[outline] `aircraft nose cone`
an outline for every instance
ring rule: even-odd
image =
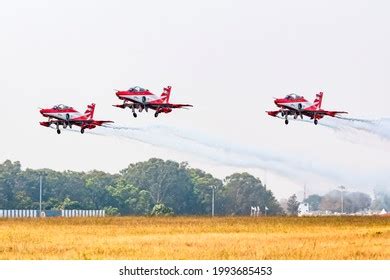
[[[48,113],[48,109],[42,109],[39,111],[43,116],[47,116],[45,115]]]

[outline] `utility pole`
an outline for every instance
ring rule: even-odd
[[[212,190],[212,210],[211,208],[212,212],[212,217],[214,217],[214,213],[215,201],[215,188],[217,187],[213,186],[210,186]]]
[[[344,190],[347,189],[343,186],[338,187],[341,189],[341,214],[343,214],[344,210],[344,197],[343,199]]]
[[[39,216],[41,216],[42,210],[42,175],[40,175],[40,188],[39,203]]]

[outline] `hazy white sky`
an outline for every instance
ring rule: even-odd
[[[312,100],[318,91],[324,91],[323,108],[348,111],[351,117],[379,118],[389,116],[390,24],[388,1],[182,1],[178,0],[164,1],[0,1],[0,87],[1,105],[0,116],[2,120],[0,161],[7,159],[22,161],[23,167],[83,170],[95,169],[116,172],[131,163],[155,157],[189,162],[191,166],[201,168],[221,178],[234,172],[247,171],[265,180],[279,198],[301,192],[305,181],[310,191],[326,191],[342,184],[352,189],[368,191],[377,186],[389,186],[390,142],[367,134],[354,132],[347,134],[309,123],[293,122],[286,127],[282,120],[269,117],[263,111],[274,108],[272,97],[294,92],[303,95]],[[53,130],[38,126],[41,119],[38,108],[63,103],[83,111],[90,102],[96,102],[95,119],[113,119],[117,124],[145,129],[143,133],[121,135],[112,130],[114,137],[65,132],[59,136]],[[152,113],[142,114],[135,120],[130,113],[111,106],[118,103],[113,89],[125,89],[137,84],[159,94],[163,87],[169,85],[173,87],[171,102],[190,103],[195,107],[190,110],[179,110],[155,119]]]

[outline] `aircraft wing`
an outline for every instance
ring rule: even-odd
[[[348,112],[342,111],[333,111],[319,110],[321,111],[321,115],[322,114],[334,117],[339,114],[348,114]]]
[[[51,121],[44,122],[40,122],[40,125],[47,127],[49,127],[54,124],[55,125],[62,125],[67,124],[65,125],[71,124],[69,125],[86,126],[91,125],[100,126],[104,124],[105,123],[113,123],[113,121],[101,120],[71,120],[67,121],[63,120],[49,120]]]
[[[193,105],[187,104],[176,104],[166,103],[162,103],[160,104],[148,104],[147,106],[151,107],[152,108],[178,108],[193,107]]]
[[[69,123],[74,124],[74,122],[70,121],[69,122],[62,120],[51,120],[44,122],[40,122],[40,125],[47,127],[50,127],[52,124],[57,125],[67,124]]]
[[[119,104],[121,105],[112,105],[112,106],[124,109],[127,107],[129,107],[124,104]]]
[[[91,124],[94,125],[100,126],[106,123],[113,123],[113,121],[103,120],[92,120]]]
[[[279,110],[275,111],[266,111],[267,114],[274,117],[278,117],[277,116],[281,111],[282,110]]]
[[[140,102],[132,102],[134,103],[116,105],[112,105],[112,106],[124,109],[127,107],[135,106],[135,108],[138,108],[140,106],[144,106],[155,110],[159,108],[180,108],[193,107],[193,105],[187,104],[180,104],[162,103],[148,103],[144,104]]]
[[[289,110],[283,109],[285,110],[270,111],[266,111],[267,114],[274,117],[278,117],[279,114],[282,113],[289,115],[299,115],[301,114],[307,116],[313,119],[315,114],[317,118],[323,118],[321,117],[328,116],[335,117],[339,114],[347,114],[347,112],[343,111],[337,111],[317,110],[304,110],[306,109],[301,110],[287,109]]]
[[[330,111],[319,109],[321,110],[301,110],[302,114],[307,115],[311,117],[315,115],[318,116],[329,116],[334,117],[339,114],[348,114],[347,112],[343,111]]]

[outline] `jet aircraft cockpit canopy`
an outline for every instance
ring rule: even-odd
[[[133,87],[128,90],[130,92],[140,92],[147,91],[143,88],[138,86],[134,87]]]
[[[72,107],[63,104],[59,104],[57,105],[56,105],[52,108],[56,110],[62,110],[69,109]]]
[[[302,97],[296,94],[293,93],[288,95],[284,98],[287,99],[297,99]]]

